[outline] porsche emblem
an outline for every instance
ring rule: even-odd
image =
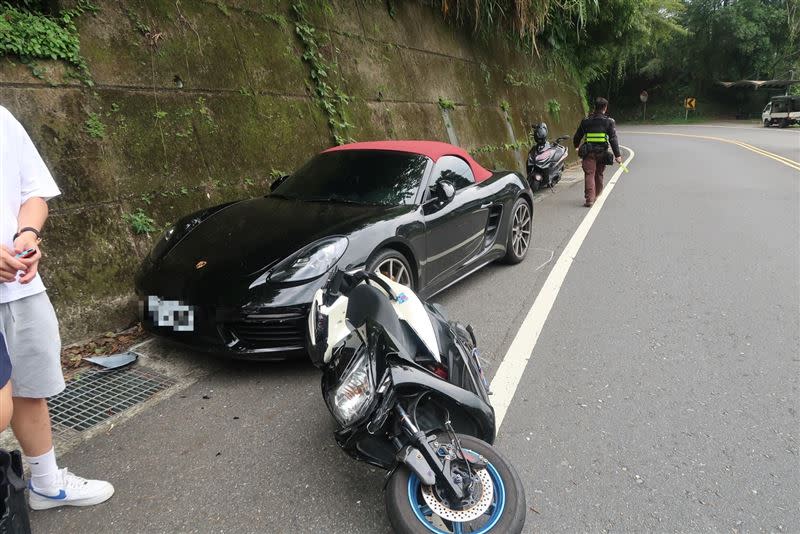
[[[207,265],[207,261],[203,260],[199,261],[198,261],[194,268],[198,270],[203,268]]]

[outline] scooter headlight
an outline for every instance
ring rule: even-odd
[[[372,380],[367,353],[355,361],[334,391],[333,396],[332,410],[336,418],[342,426],[348,426],[364,413],[375,393],[375,389]]]

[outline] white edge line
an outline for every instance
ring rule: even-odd
[[[583,219],[556,262],[520,327],[506,354],[502,360],[491,383],[492,403],[495,411],[496,429],[500,428],[546,321],[571,266],[583,242],[623,171],[621,166],[603,190],[603,194],[599,197]],[[630,154],[623,164],[627,167],[636,154],[628,146],[623,146]]]

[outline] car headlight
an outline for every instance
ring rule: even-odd
[[[347,426],[360,416],[375,393],[369,366],[369,361],[366,353],[356,360],[334,391],[331,406],[334,416],[343,426]]]
[[[164,256],[168,251],[171,245],[171,240],[174,235],[177,227],[173,225],[166,229],[156,242],[151,252],[152,259],[158,259]]]
[[[251,284],[250,288],[263,284],[268,280],[274,282],[295,282],[307,280],[321,276],[332,268],[342,257],[348,245],[348,238],[340,236],[322,239],[308,246],[281,262],[272,269],[263,274]]]

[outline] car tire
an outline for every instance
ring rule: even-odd
[[[367,271],[380,272],[391,279],[416,291],[416,278],[406,257],[401,253],[393,249],[382,249],[376,253],[367,265]]]
[[[770,121],[768,119],[764,119],[763,123],[763,127],[768,128],[770,125]]]
[[[507,232],[508,236],[506,246],[506,254],[502,261],[508,264],[517,264],[524,260],[530,247],[532,236],[532,229],[533,211],[532,206],[527,199],[520,197],[515,202],[512,208]]]
[[[527,513],[527,505],[524,486],[517,471],[499,451],[490,445],[474,437],[460,434],[458,436],[463,448],[476,452],[486,458],[502,484],[504,507],[494,526],[490,528],[489,533],[506,534],[519,534],[523,530]],[[419,516],[414,512],[411,490],[419,482],[406,465],[401,465],[394,471],[386,485],[384,497],[388,520],[397,534],[428,534],[441,531],[428,522],[423,523]]]

